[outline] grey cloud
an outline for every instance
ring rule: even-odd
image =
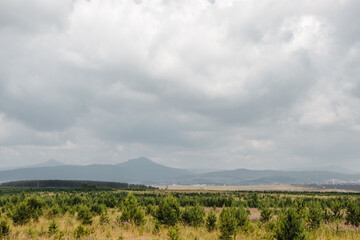
[[[301,132],[297,132],[295,136],[289,137],[289,136],[282,140],[283,142],[287,141],[286,145],[288,149],[292,149],[297,155],[306,157],[312,160],[316,164],[320,164],[324,165],[329,163],[334,164],[344,161],[344,162],[358,159],[360,152],[358,146],[359,144],[358,133],[350,130],[345,130],[342,128],[327,127],[322,129],[312,129],[304,130]]]
[[[0,2],[0,29],[3,31],[11,31],[13,30],[25,33],[32,33],[38,31],[51,31],[53,27],[57,28],[64,24],[66,24],[67,20],[67,14],[71,8],[72,4],[72,0],[67,0],[63,1],[50,3],[50,2],[41,0],[29,1],[20,1],[4,0]]]
[[[35,129],[43,131],[63,130],[75,124],[77,117],[87,110],[87,106],[82,97],[76,94],[81,92],[76,91],[75,86],[68,88],[62,78],[66,78],[66,76],[56,76],[56,73],[60,75],[59,71],[55,70],[55,75],[49,74],[40,68],[35,69],[21,69],[22,73],[18,73],[10,76],[11,80],[2,84],[0,99],[0,110],[10,118],[14,118]],[[47,63],[43,62],[44,66]]]
[[[360,125],[358,108],[359,104],[359,30],[357,26],[359,4],[356,0],[344,1],[331,0],[291,2],[281,1],[205,1],[144,1],[64,1],[57,3],[38,0],[31,4],[25,1],[1,1],[0,6],[0,44],[5,47],[0,53],[0,115],[5,119],[8,130],[0,126],[0,155],[7,163],[28,156],[28,161],[50,158],[81,163],[106,161],[115,162],[138,156],[152,157],[162,163],[180,167],[202,167],[210,165],[221,167],[281,168],[293,164],[299,166],[313,161],[315,165],[340,162],[345,165],[353,164],[360,154],[357,149]]]

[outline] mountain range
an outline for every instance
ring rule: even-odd
[[[219,185],[247,185],[270,184],[292,184],[315,183],[319,184],[334,183],[360,183],[360,173],[347,173],[331,171],[309,170],[298,171],[260,170],[239,169],[208,172],[194,171],[185,169],[173,168],[158,164],[146,158],[142,158],[132,159],[122,163],[113,165],[107,164],[96,164],[83,166],[75,165],[68,165],[52,160],[42,164],[34,165],[16,169],[6,170],[0,171],[0,182],[23,180],[84,180],[103,181],[124,182],[136,184],[157,185],[167,185],[171,184],[188,185],[198,184]]]
[[[52,159],[48,160],[48,161],[38,164],[23,166],[17,166],[4,168],[0,168],[0,171],[11,170],[24,168],[28,168],[45,167],[51,167],[65,165],[65,164],[59,161]]]

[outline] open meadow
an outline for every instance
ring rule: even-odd
[[[273,191],[269,192],[235,191],[176,190],[148,189],[119,190],[107,188],[83,187],[85,188],[64,188],[24,189],[14,188],[0,189],[0,239],[280,239],[360,239],[360,195],[356,193],[318,192],[291,192]]]

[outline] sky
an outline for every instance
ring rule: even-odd
[[[69,164],[113,164],[143,156],[170,167],[225,169],[245,168],[254,169],[277,169],[315,167],[337,165],[360,171],[360,0],[237,0],[180,0],[65,0],[59,1],[37,0],[0,0],[0,166],[5,167],[36,164],[52,159]]]

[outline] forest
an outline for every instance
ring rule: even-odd
[[[230,191],[176,191],[153,189],[117,189],[84,186],[80,188],[4,188],[0,189],[0,239],[173,239],[276,239],[280,240],[301,239],[360,239],[360,195],[356,193],[318,192],[252,192]]]

